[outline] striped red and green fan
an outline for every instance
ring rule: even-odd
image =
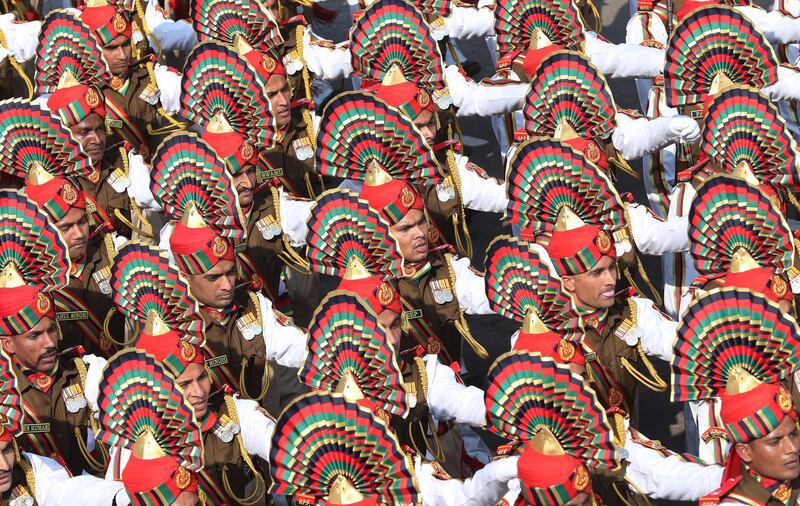
[[[180,465],[191,471],[199,471],[202,467],[203,442],[200,427],[195,419],[194,412],[175,380],[153,356],[141,350],[126,349],[111,357],[103,369],[103,376],[99,385],[98,407],[101,430],[95,437],[109,445],[132,449],[137,439],[149,431],[165,455],[178,459]]]
[[[307,253],[312,270],[329,275],[342,277],[353,259],[357,259],[370,274],[386,277],[400,277],[402,273],[402,259],[397,241],[390,234],[389,225],[378,212],[370,208],[367,201],[359,199],[357,195],[347,190],[331,190],[322,194],[315,202],[308,220],[308,232],[306,238],[308,249]]]
[[[725,91],[711,100],[704,119],[703,135],[700,145],[700,151],[721,166],[724,173],[731,173],[740,163],[746,163],[759,182],[784,187],[788,190],[796,192],[800,187],[800,178],[797,167],[797,146],[777,108],[767,97],[755,89],[746,87],[735,87]]]
[[[606,79],[583,54],[572,51],[556,51],[544,59],[531,77],[531,84],[527,93],[523,110],[525,131],[531,136],[555,137],[556,129],[564,122],[568,124],[582,137],[589,139],[608,135],[616,126],[616,106]]]
[[[723,288],[710,291],[699,296],[689,307],[682,320],[674,346],[674,356],[671,362],[672,387],[671,400],[677,402],[707,399],[724,393],[730,379],[744,371],[763,383],[778,383],[800,368],[800,329],[794,319],[784,315],[779,306],[764,297],[749,290],[736,288]]]
[[[450,0],[413,0],[413,4],[420,12],[433,18],[439,17],[442,18],[446,18],[452,14],[453,2]]]
[[[161,251],[157,247],[136,241],[129,241],[120,248],[111,267],[111,285],[114,292],[114,302],[124,315],[144,325],[151,312],[155,312],[170,329],[181,332],[181,338],[199,347],[204,341],[204,324],[198,303],[191,295],[188,283],[179,273],[176,267],[170,263],[167,254]]]
[[[702,103],[706,101],[713,82],[718,74],[723,74],[733,83],[761,88],[776,82],[779,63],[774,51],[763,34],[753,26],[752,22],[733,8],[725,5],[713,5],[697,9],[684,18],[672,31],[667,46],[664,73],[665,98],[668,106],[675,107]]]
[[[233,46],[236,37],[240,36],[254,49],[263,52],[280,49],[284,42],[277,23],[269,11],[258,0],[193,0],[190,5],[192,24],[199,37],[200,41],[212,40]]]
[[[258,147],[271,148],[278,142],[279,136],[271,106],[264,90],[265,82],[244,58],[230,47],[217,42],[207,41],[197,45],[188,56],[185,66],[182,80],[181,107],[187,118],[197,124],[206,125],[217,115],[221,114],[234,131]]]
[[[574,150],[568,145],[554,140],[537,137],[528,140],[519,145],[508,165],[506,180],[508,201],[507,214],[513,223],[525,226],[544,226],[551,229],[555,225],[561,209],[566,206],[588,225],[593,225],[609,231],[617,230],[625,226],[624,206],[613,185],[606,176],[581,153]]]
[[[324,110],[319,129],[316,154],[316,170],[324,175],[360,180],[364,179],[371,165],[376,164],[394,178],[420,184],[437,183],[443,179],[443,172],[433,152],[411,120],[372,94],[357,91],[343,93],[331,100]]]
[[[564,340],[578,342],[582,339],[584,331],[580,316],[577,312],[569,295],[564,291],[561,281],[543,248],[536,244],[531,244],[509,236],[499,236],[492,241],[487,249],[485,259],[485,279],[487,296],[492,310],[503,316],[522,322],[528,311],[534,311],[548,329],[559,333]]]
[[[520,351],[513,351],[500,356],[489,370],[485,398],[488,430],[510,439],[530,440],[541,430],[548,429],[561,446],[565,453],[597,469],[616,469],[619,465],[619,456],[613,441],[614,437],[603,407],[599,402],[594,392],[581,377],[572,374],[567,366],[555,363],[553,359],[535,353]]]
[[[316,310],[309,327],[306,357],[297,375],[304,383],[317,390],[334,392],[346,376],[350,375],[367,401],[366,406],[372,404],[388,413],[404,417],[409,413],[403,378],[395,353],[389,342],[385,331],[379,324],[375,313],[364,300],[349,292],[335,291],[325,297]]]
[[[89,28],[74,14],[65,10],[55,10],[48,13],[42,23],[42,28],[39,36],[35,61],[35,74],[36,92],[40,94],[51,93],[56,90],[62,75],[68,71],[81,83],[99,86],[110,78],[100,45]]]
[[[583,38],[584,29],[575,3],[569,0],[555,0],[551,1],[531,0],[501,0],[496,3],[494,28],[500,55],[506,55],[513,52],[527,50],[534,30],[538,28],[554,44],[567,49],[580,49]]]
[[[0,345],[0,435],[7,432],[14,436],[22,434],[24,414],[22,406],[22,398],[19,390],[18,383],[11,359]]]
[[[699,187],[689,213],[689,229],[690,251],[696,268],[701,275],[712,276],[728,272],[735,254],[742,248],[763,267],[773,267],[778,272],[784,272],[791,267],[794,249],[792,235],[784,217],[765,194],[742,179],[724,175],[717,175],[709,178]]]
[[[239,204],[235,186],[224,162],[209,145],[193,133],[179,132],[168,136],[159,146],[154,154],[151,175],[151,190],[155,199],[169,217],[179,221],[192,203],[207,224],[218,236],[235,239],[244,239],[246,231],[246,221]]]
[[[67,127],[63,126],[60,120],[40,105],[32,103],[28,100],[16,98],[0,102],[0,142],[3,148],[0,152],[0,170],[24,179],[31,168],[37,165],[52,175],[62,177],[81,177],[88,178],[97,172],[90,159],[83,151],[79,142],[75,140]]]
[[[380,83],[393,66],[399,66],[405,79],[431,92],[436,102],[446,89],[446,83],[444,75],[442,55],[423,14],[413,5],[405,0],[378,0],[364,10],[363,15],[356,20],[350,34],[349,44],[354,75],[374,83]]]
[[[308,497],[315,505],[329,495],[332,486],[337,480],[346,479],[355,490],[366,498],[377,500],[379,504],[404,505],[422,504],[411,460],[402,450],[398,441],[381,420],[373,416],[370,411],[335,394],[316,392],[300,397],[286,408],[276,423],[270,454],[270,470],[273,483],[270,493]]]
[[[50,291],[62,288],[68,284],[70,266],[67,246],[56,227],[50,221],[46,213],[42,210],[20,190],[0,189],[0,242],[3,246],[0,250],[0,270],[12,263],[25,282],[41,291]]]

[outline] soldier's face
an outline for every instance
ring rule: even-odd
[[[776,430],[772,432],[765,437],[746,444],[737,444],[735,448],[738,454],[745,463],[749,464],[754,471],[767,478],[780,481],[795,480],[800,474],[800,435],[796,424],[790,417],[786,416]]]
[[[128,75],[131,58],[131,39],[121,35],[119,35],[111,41],[108,45],[104,46],[102,50],[112,75],[125,79]]]
[[[590,503],[590,498],[589,494],[581,492],[579,493],[573,498],[564,505],[566,506],[588,506]]]
[[[43,317],[31,330],[24,334],[12,336],[0,336],[4,350],[16,360],[23,368],[40,372],[49,372],[55,366],[57,359],[57,343],[59,339],[59,330],[54,320],[48,317]]]
[[[276,126],[280,129],[284,129],[288,127],[291,121],[291,92],[287,78],[283,75],[272,75],[265,86],[267,97],[270,101],[272,111],[276,118]]]
[[[12,441],[0,441],[0,494],[7,492],[11,488],[12,480],[12,473],[16,458]]]
[[[429,146],[433,146],[434,140],[438,131],[436,113],[427,110],[423,110],[412,123],[419,129]]]
[[[205,416],[208,410],[208,401],[211,389],[211,382],[206,369],[202,364],[194,363],[190,363],[185,370],[177,379],[177,383],[184,393],[184,397],[193,408],[195,415],[199,420]]]
[[[572,295],[576,305],[584,309],[597,310],[612,307],[615,300],[614,296],[617,279],[617,268],[615,260],[608,256],[603,256],[593,269],[580,274],[571,276],[562,276],[565,289]]]
[[[385,328],[387,335],[387,340],[392,347],[397,353],[402,334],[401,325],[401,319],[399,314],[391,310],[385,309],[378,316],[378,322]]]
[[[280,16],[278,0],[265,0],[263,3],[266,8],[277,22],[280,20]]]
[[[199,498],[196,492],[183,491],[176,499],[172,506],[194,506],[199,504]]]
[[[91,159],[94,165],[99,164],[103,157],[105,150],[107,136],[104,124],[104,119],[94,112],[79,123],[69,128],[74,137],[81,145],[84,151]]]
[[[236,277],[236,264],[228,260],[221,260],[211,269],[203,274],[193,275],[186,274],[190,285],[190,290],[193,296],[203,305],[221,309],[226,307],[232,303],[234,293]]]
[[[240,205],[244,209],[249,207],[253,201],[253,197],[256,181],[256,176],[255,167],[251,165],[247,165],[233,176],[234,185],[238,195]]]
[[[79,260],[87,253],[89,234],[89,225],[85,210],[73,207],[71,207],[63,219],[59,221],[55,224],[68,246],[70,260],[75,261]]]
[[[400,248],[401,254],[406,261],[411,262],[419,262],[423,260],[427,257],[429,248],[428,237],[428,232],[429,226],[425,216],[421,210],[411,209],[406,214],[399,222],[390,228],[391,233],[398,241]]]

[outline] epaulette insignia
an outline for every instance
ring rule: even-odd
[[[725,429],[718,427],[709,427],[701,436],[702,441],[707,444],[713,439],[717,439],[728,440],[729,438],[727,433]]]
[[[273,309],[276,319],[281,326],[289,326],[293,324],[293,320],[291,317],[287,316],[281,312],[276,309]]]
[[[444,481],[452,479],[451,477],[437,461],[433,461],[429,464],[431,464],[433,471],[432,475],[436,478],[440,480]]]
[[[719,504],[722,497],[732,490],[739,482],[742,478],[741,475],[728,480],[719,488],[710,494],[707,495],[700,498],[699,506],[711,506]]]
[[[466,169],[477,174],[483,179],[489,179],[489,175],[484,169],[473,162],[469,161],[466,165]]]

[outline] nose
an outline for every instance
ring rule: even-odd
[[[87,137],[87,141],[91,144],[100,144],[101,142],[99,134],[95,131],[92,131]]]
[[[278,101],[278,106],[288,106],[290,102],[289,98],[290,96],[288,91],[285,90],[278,93],[277,97]]]
[[[58,331],[57,329],[55,330],[48,330],[43,333],[43,344],[45,348],[55,348],[59,338]]]
[[[426,126],[422,127],[421,132],[422,133],[424,138],[428,141],[432,141],[434,137],[436,132],[434,127],[432,126]]]
[[[235,285],[235,276],[221,276],[220,279],[220,290],[225,290],[232,291]]]
[[[785,438],[784,443],[784,450],[785,454],[793,454],[797,457],[800,452],[800,436],[789,437]]]
[[[86,238],[86,234],[82,227],[78,225],[75,225],[74,228],[73,237],[76,241],[78,240],[82,240]]]
[[[4,455],[0,454],[0,471],[8,471],[12,469],[12,464],[8,461],[11,459],[7,459]]]

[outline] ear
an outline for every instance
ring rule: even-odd
[[[563,276],[561,277],[563,285],[566,291],[573,293],[575,290],[575,282],[574,277],[570,276]]]
[[[735,450],[740,458],[746,463],[751,463],[752,459],[751,449],[749,444],[737,443],[735,446]]]
[[[3,349],[7,354],[12,355],[15,353],[14,339],[10,336],[0,336],[0,344],[2,344]]]

